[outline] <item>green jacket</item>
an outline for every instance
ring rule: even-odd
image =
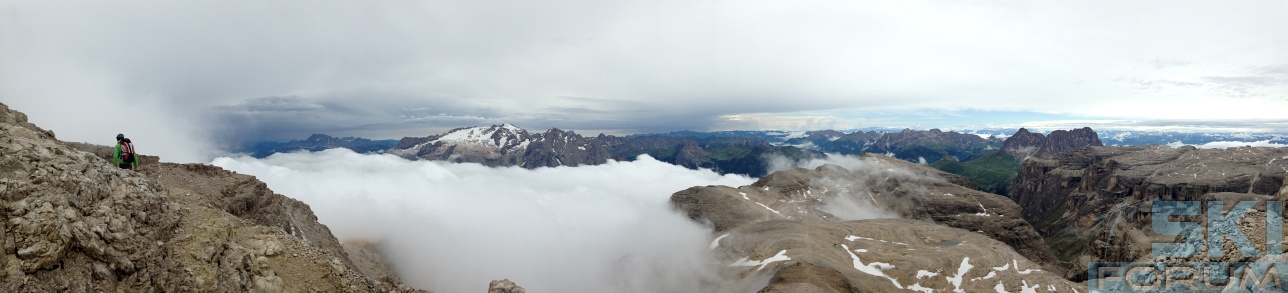
[[[122,144],[121,142],[118,142],[115,147],[113,154],[113,159],[115,166],[120,166],[123,162],[124,156]],[[139,161],[136,149],[135,158],[132,163],[132,167],[137,167]]]

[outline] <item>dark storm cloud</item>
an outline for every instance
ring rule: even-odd
[[[217,125],[224,126],[217,137],[242,141],[301,139],[315,133],[338,135],[357,135],[365,133],[394,130],[403,132],[408,136],[422,136],[432,134],[437,131],[468,125],[477,125],[506,120],[482,115],[490,115],[486,109],[461,109],[449,103],[411,108],[404,107],[408,102],[398,99],[334,97],[315,99],[295,96],[249,98],[233,105],[211,107],[205,114]]]

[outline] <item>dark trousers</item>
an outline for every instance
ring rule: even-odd
[[[118,165],[119,168],[124,169],[132,169],[132,163],[122,163]]]

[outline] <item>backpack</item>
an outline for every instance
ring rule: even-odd
[[[122,162],[127,163],[135,163],[135,155],[134,148],[130,140],[127,138],[121,142],[122,150]]]

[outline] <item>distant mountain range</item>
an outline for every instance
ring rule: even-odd
[[[689,136],[677,134],[617,136],[604,135],[585,137],[570,131],[551,129],[544,132],[531,132],[509,124],[481,127],[457,128],[446,133],[424,137],[407,137],[399,141],[388,153],[411,159],[439,160],[478,163],[490,166],[517,166],[528,168],[606,164],[607,160],[630,161],[641,155],[648,155],[658,160],[690,168],[707,168],[723,173],[736,173],[763,176],[768,168],[765,158],[772,155],[794,158],[822,157],[822,152],[791,146],[780,146],[772,144],[760,136],[715,134]]]
[[[1288,134],[1201,134],[1170,132],[1093,131],[1089,128],[1055,131],[1047,135],[1027,130],[985,129],[951,131],[871,128],[860,131],[728,131],[706,132],[684,131],[652,134],[583,136],[573,131],[550,129],[543,132],[532,132],[511,124],[458,128],[444,133],[421,137],[406,137],[400,140],[374,140],[350,137],[337,138],[317,133],[304,140],[246,143],[236,152],[262,158],[278,152],[317,151],[333,148],[347,148],[360,153],[388,153],[411,159],[436,160],[479,163],[490,166],[515,166],[530,168],[603,164],[609,160],[630,161],[641,155],[648,155],[658,160],[690,168],[706,168],[725,174],[766,175],[774,158],[797,160],[822,157],[826,153],[849,155],[876,153],[915,163],[925,164],[971,178],[985,191],[1005,195],[1022,159],[1035,155],[1051,156],[1085,146],[1112,145],[1174,144],[1178,142],[1196,144],[1224,141],[1250,142],[1267,141],[1271,143],[1288,144]]]
[[[276,153],[284,153],[300,151],[319,151],[334,148],[346,148],[361,153],[380,153],[388,150],[396,144],[398,140],[374,140],[352,137],[334,137],[323,134],[314,134],[304,140],[293,140],[285,142],[267,141],[251,142],[242,144],[240,149],[229,150],[235,153],[245,153],[257,158],[263,158]]]
[[[1190,145],[1201,145],[1216,142],[1252,142],[1267,141],[1274,144],[1283,144],[1288,145],[1288,133],[1196,133],[1174,132],[1126,131],[1101,131],[1100,137],[1106,146],[1140,146],[1153,144],[1160,145],[1165,145],[1178,143]]]

